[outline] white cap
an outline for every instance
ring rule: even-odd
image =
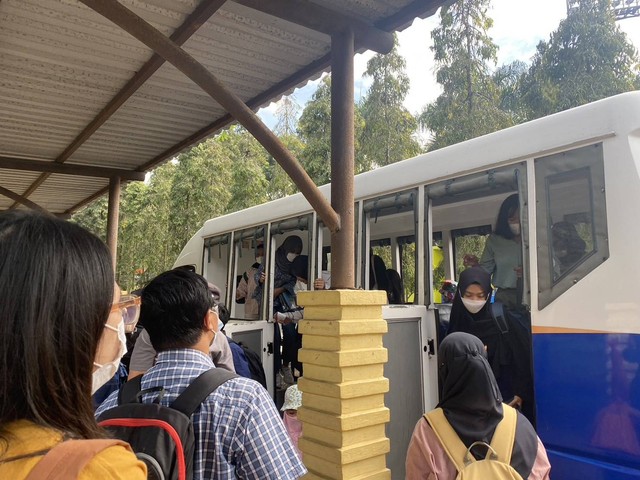
[[[295,384],[289,387],[288,387],[285,393],[285,399],[281,411],[290,410],[298,410],[302,405],[302,393]]]

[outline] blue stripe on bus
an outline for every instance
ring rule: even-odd
[[[600,479],[607,480],[639,479],[640,472],[640,335],[632,334],[535,334],[533,338],[538,433],[549,452],[552,468],[552,477],[564,480]]]

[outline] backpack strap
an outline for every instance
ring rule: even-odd
[[[118,405],[122,405],[128,403],[140,403],[141,401],[139,394],[141,390],[141,385],[142,375],[139,375],[124,383],[119,392],[118,397]]]
[[[171,408],[179,411],[190,417],[200,405],[214,390],[227,381],[238,376],[238,375],[221,368],[212,368],[198,376],[171,405]]]
[[[497,426],[491,441],[491,446],[497,454],[500,461],[510,464],[515,438],[517,419],[517,411],[513,408],[505,404],[502,404],[503,410],[503,418]]]
[[[431,426],[433,430],[448,456],[454,465],[459,473],[465,466],[465,457],[467,452],[467,448],[448,421],[445,416],[442,408],[437,408],[423,415]]]
[[[495,302],[490,304],[490,311],[491,315],[499,330],[501,334],[505,334],[509,332],[509,326],[504,310],[503,304],[500,302]]]
[[[26,480],[67,480],[76,479],[88,463],[98,454],[107,448],[114,446],[120,445],[128,447],[128,444],[120,440],[104,439],[97,439],[93,440],[68,440],[58,444],[54,447],[38,462],[25,479]]]

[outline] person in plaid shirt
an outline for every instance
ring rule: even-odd
[[[293,446],[269,393],[258,383],[245,377],[237,377],[227,381],[210,394],[193,416],[196,451],[194,462],[194,480],[221,479],[297,479],[305,474],[306,470]],[[184,270],[172,270],[159,275],[143,290],[140,321],[148,331],[152,345],[158,352],[156,364],[142,376],[142,390],[163,386],[165,393],[159,403],[168,407],[188,385],[203,372],[215,367],[209,354],[209,347],[217,334],[218,317],[215,304],[204,278],[195,273]],[[116,406],[118,392],[114,392],[96,411],[96,416]],[[157,391],[143,394],[142,402],[151,402],[157,397]]]

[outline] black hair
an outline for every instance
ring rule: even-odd
[[[0,330],[0,433],[7,442],[6,424],[21,419],[61,431],[70,438],[101,438],[103,434],[94,419],[91,397],[93,363],[113,299],[114,279],[110,252],[101,240],[78,225],[39,213],[16,211],[0,212]]]
[[[279,248],[286,254],[291,253],[300,254],[303,248],[303,244],[302,240],[299,236],[295,235],[290,235],[292,236],[287,237]]]
[[[206,327],[204,321],[209,309],[214,306],[214,300],[209,290],[207,281],[200,275],[183,269],[175,269],[163,273],[154,278],[143,290],[141,300],[140,322],[148,332],[152,344],[156,352],[171,349],[190,348],[197,343]]]
[[[400,275],[396,270],[392,269],[386,269],[386,275],[388,283],[388,301],[390,305],[397,304],[404,304],[404,293],[403,284]]]
[[[519,208],[519,198],[518,194],[512,194],[502,202],[497,218],[494,233],[508,239],[513,239],[515,236],[509,226],[508,220]]]
[[[386,266],[383,259],[379,255],[373,254],[371,257],[370,272],[369,289],[373,289],[375,285],[378,290],[388,291],[388,282],[386,272]]]

